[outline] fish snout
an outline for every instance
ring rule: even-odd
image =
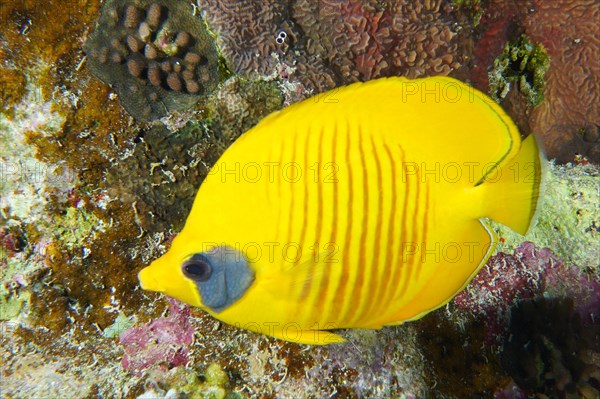
[[[199,294],[193,282],[184,277],[178,270],[180,266],[174,267],[172,258],[163,256],[153,262],[138,273],[138,278],[142,289],[161,293],[177,299],[181,301],[194,306],[201,307],[202,305]]]
[[[150,291],[162,292],[166,291],[162,285],[156,277],[156,274],[154,270],[152,265],[150,265],[141,270],[138,274],[138,279],[142,288],[142,289]]]

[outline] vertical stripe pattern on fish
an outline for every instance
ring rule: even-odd
[[[343,339],[329,330],[345,328],[378,328],[418,318],[446,303],[468,283],[494,251],[496,237],[484,220],[492,219],[525,234],[536,210],[541,174],[540,152],[533,135],[522,141],[513,122],[492,99],[459,81],[443,76],[415,80],[390,78],[347,86],[293,105],[264,119],[234,143],[215,165],[198,192],[187,222],[167,253],[139,273],[142,288],[162,292],[199,307],[226,323],[294,342],[320,344],[339,342]]]

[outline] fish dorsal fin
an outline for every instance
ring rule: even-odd
[[[441,173],[454,171],[455,166],[459,168],[466,182],[474,184],[481,180],[493,167],[514,156],[519,149],[520,136],[517,128],[501,107],[487,96],[474,88],[453,78],[440,76],[413,80],[401,77],[382,78],[364,83],[360,82],[333,90],[322,95],[295,104],[262,120],[253,130],[262,134],[272,135],[272,139],[283,140],[281,133],[289,130],[292,125],[298,132],[309,132],[326,125],[345,126],[360,126],[363,132],[380,135],[389,143],[399,143],[411,157],[428,168],[439,168]]]

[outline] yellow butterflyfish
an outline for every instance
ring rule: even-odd
[[[138,274],[142,288],[163,293],[203,309],[225,323],[289,341],[310,344],[324,344],[344,341],[331,330],[346,328],[376,329],[417,319],[448,302],[469,283],[493,252],[498,239],[484,218],[495,220],[524,235],[536,210],[541,177],[541,154],[533,134],[522,141],[515,125],[498,104],[479,91],[450,77],[435,77],[413,80],[396,77],[353,84],[303,101],[271,114],[239,138],[220,158],[201,185],[185,226],[166,253]]]

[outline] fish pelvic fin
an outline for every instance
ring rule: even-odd
[[[345,342],[346,339],[332,332],[324,330],[303,330],[289,329],[279,330],[276,329],[269,334],[278,339],[301,344],[316,345],[325,345]]]

